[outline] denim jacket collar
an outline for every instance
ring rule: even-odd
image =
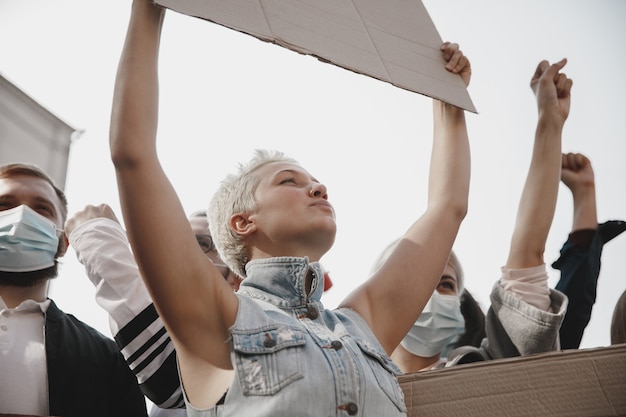
[[[308,257],[276,257],[272,258],[252,260],[246,266],[247,277],[243,280],[239,292],[247,294],[252,297],[262,299],[282,308],[300,307],[312,302],[319,302],[323,291],[323,268],[319,262],[309,262]],[[313,274],[311,286],[311,293],[307,295],[305,286],[307,273],[310,269]]]

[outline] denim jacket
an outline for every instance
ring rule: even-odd
[[[274,417],[315,416],[406,416],[406,408],[401,388],[395,377],[401,372],[384,351],[364,320],[352,309],[325,310],[320,301],[323,290],[323,270],[318,262],[309,263],[307,258],[283,257],[251,261],[246,267],[247,275],[238,293],[239,307],[235,323],[231,328],[231,356],[236,375],[223,404],[202,412],[187,404],[188,417],[223,416],[270,416]],[[311,293],[306,295],[305,282],[309,268],[313,274]]]

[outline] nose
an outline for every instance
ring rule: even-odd
[[[320,183],[313,183],[309,192],[312,197],[315,197],[327,199],[328,198],[327,194],[327,190],[326,186]]]

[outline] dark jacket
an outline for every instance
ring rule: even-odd
[[[69,417],[147,417],[146,402],[140,390],[136,379],[126,364],[114,341],[72,316],[61,311],[52,301],[45,316],[45,342],[48,377],[50,414],[54,416]]]
[[[605,244],[626,230],[626,222],[619,220],[612,220],[598,225],[597,231],[593,231],[587,239],[577,239],[589,241],[583,243],[577,241],[576,232],[572,233],[562,248],[560,258],[552,264],[552,267],[561,271],[561,277],[555,288],[564,293],[569,299],[568,308],[560,331],[561,349],[577,349],[580,345],[583,333],[590,320],[593,306],[596,300],[597,282],[600,271],[602,250]],[[586,232],[580,230],[579,235]]]

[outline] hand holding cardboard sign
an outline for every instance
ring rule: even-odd
[[[471,78],[471,66],[468,59],[459,48],[459,45],[455,43],[445,42],[441,47],[444,59],[447,61],[445,68],[453,73],[460,75],[466,86],[468,86]]]

